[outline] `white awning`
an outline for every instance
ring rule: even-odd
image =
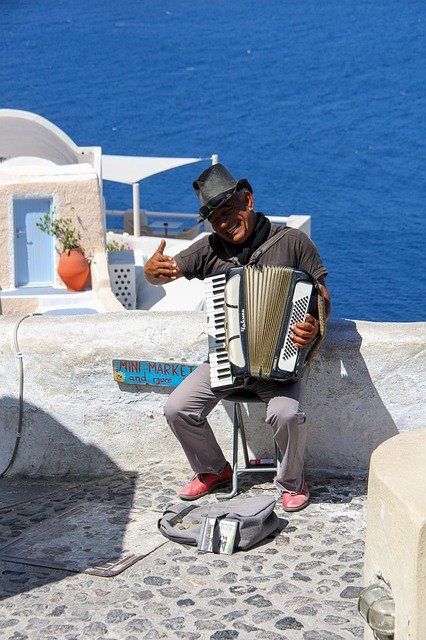
[[[175,168],[189,164],[199,162],[208,158],[182,158],[160,157],[123,156],[111,155],[102,155],[102,179],[131,185],[141,180],[153,175]]]

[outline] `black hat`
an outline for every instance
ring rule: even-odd
[[[201,174],[197,180],[193,181],[193,187],[202,206],[199,208],[200,217],[200,221],[207,219],[214,211],[220,207],[238,191],[245,188],[253,193],[252,187],[245,178],[237,181],[222,164],[218,163],[210,166]]]

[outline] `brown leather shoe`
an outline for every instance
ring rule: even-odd
[[[189,482],[180,490],[179,497],[183,500],[194,500],[205,495],[210,493],[215,489],[222,487],[228,484],[232,477],[233,473],[232,468],[228,462],[219,474],[204,473],[195,475],[193,479]]]
[[[302,510],[304,508],[309,504],[310,493],[306,482],[304,482],[302,488],[301,492],[284,492],[282,495],[282,506],[284,511],[291,512]]]

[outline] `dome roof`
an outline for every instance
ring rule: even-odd
[[[33,157],[45,159],[59,165],[78,164],[81,153],[78,147],[65,133],[49,121],[42,117],[27,111],[8,109],[0,109],[0,161],[18,157]]]

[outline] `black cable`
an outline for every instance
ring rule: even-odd
[[[27,314],[20,319],[15,326],[14,333],[14,345],[16,354],[19,360],[19,409],[18,428],[13,452],[9,462],[5,469],[0,474],[0,479],[5,475],[12,465],[16,457],[20,442],[22,433],[23,419],[23,394],[24,376],[22,352],[20,351],[17,336],[18,330],[21,323],[27,318],[43,314],[39,313],[30,313],[32,314]]]

